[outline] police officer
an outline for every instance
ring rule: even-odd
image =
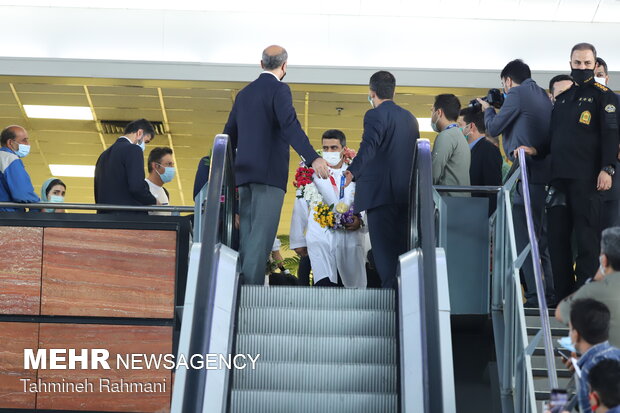
[[[576,84],[557,96],[551,118],[550,142],[536,147],[524,147],[526,154],[541,157],[552,155],[551,185],[547,201],[549,234],[549,245],[557,299],[561,300],[595,274],[599,265],[598,258],[600,239],[600,222],[601,192],[610,189],[618,152],[617,100],[615,95],[605,86],[594,81],[594,71],[596,64],[596,50],[592,44],[581,43],[574,46],[571,52],[571,74]],[[576,237],[577,254],[574,271],[571,239],[574,229]]]
[[[611,189],[607,191],[603,194],[603,199],[601,215],[601,230],[611,227],[620,225],[620,173],[613,175]],[[595,81],[604,85],[607,86],[609,79],[607,63],[601,58],[597,57],[597,64],[595,70]],[[616,163],[616,170],[620,169],[620,162],[617,158]],[[620,103],[620,95],[616,94],[616,95]],[[616,110],[619,117],[620,117],[620,111]]]

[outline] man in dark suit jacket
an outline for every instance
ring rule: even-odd
[[[153,138],[155,134],[152,124],[145,119],[140,119],[127,124],[123,135],[111,146],[102,153],[96,163],[94,183],[95,203],[136,206],[151,205],[156,204],[156,200],[150,192],[148,185],[145,180],[143,146],[144,142]],[[97,211],[101,213],[110,211]]]
[[[263,284],[268,257],[276,235],[283,201],[287,185],[290,153],[289,145],[293,147],[322,178],[328,178],[328,168],[326,163],[315,151],[301,127],[292,104],[292,96],[289,86],[280,81],[285,77],[287,66],[287,51],[279,46],[270,46],[263,51],[261,66],[265,72],[238,93],[224,130],[230,137],[233,147],[236,151],[235,166],[235,177],[239,192],[240,232],[240,259],[245,283],[254,284]]]
[[[499,148],[495,146],[492,142],[486,139],[485,135],[484,114],[478,109],[472,107],[468,107],[461,111],[464,125],[463,133],[467,139],[471,151],[470,176],[470,183],[474,186],[502,186],[502,157]],[[484,197],[489,197],[489,216],[496,210],[497,200],[497,194],[474,194],[471,196]]]
[[[374,260],[384,288],[393,288],[396,284],[396,274],[399,255],[406,252],[407,242],[409,189],[415,141],[419,138],[419,129],[417,120],[412,114],[394,103],[395,79],[391,72],[379,71],[370,78],[369,100],[374,108],[366,112],[364,119],[364,131],[359,151],[346,172],[348,182],[353,180],[357,183],[354,204],[356,212],[367,211],[369,229]]]
[[[486,132],[493,137],[502,134],[504,152],[515,163],[514,152],[519,146],[530,146],[543,145],[549,142],[552,104],[545,90],[538,86],[531,76],[530,67],[521,60],[515,60],[508,63],[501,72],[500,76],[506,95],[505,101],[498,114],[487,102],[480,100],[484,113]],[[549,256],[545,209],[546,187],[550,178],[550,159],[527,159],[530,198],[535,231],[537,236],[545,284],[545,293],[548,305],[554,305],[556,300],[554,291],[551,261]],[[520,182],[513,199],[513,215],[516,245],[519,253],[529,242],[524,203]],[[526,307],[537,307],[538,304],[532,260],[528,259],[524,263],[522,269],[526,285]]]

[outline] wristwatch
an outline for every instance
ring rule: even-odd
[[[615,168],[613,166],[609,165],[602,168],[602,171],[606,172],[608,174],[613,177],[615,173]]]

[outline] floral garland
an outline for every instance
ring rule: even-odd
[[[320,202],[312,209],[315,211],[313,217],[316,222],[323,228],[334,229],[345,229],[347,225],[354,223],[355,216],[360,217],[360,215],[354,213],[352,205],[345,213],[341,213],[334,209],[334,205],[328,205],[324,202]]]

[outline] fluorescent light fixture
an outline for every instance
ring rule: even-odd
[[[419,126],[419,131],[422,132],[434,132],[431,126],[431,118],[417,118],[417,119]]]
[[[94,177],[95,166],[91,165],[77,165],[55,164],[50,164],[49,166],[52,176],[61,177],[79,177],[90,178]]]
[[[29,118],[61,119],[70,120],[93,120],[92,110],[88,107],[74,106],[59,106],[37,105],[24,105],[24,110]]]

